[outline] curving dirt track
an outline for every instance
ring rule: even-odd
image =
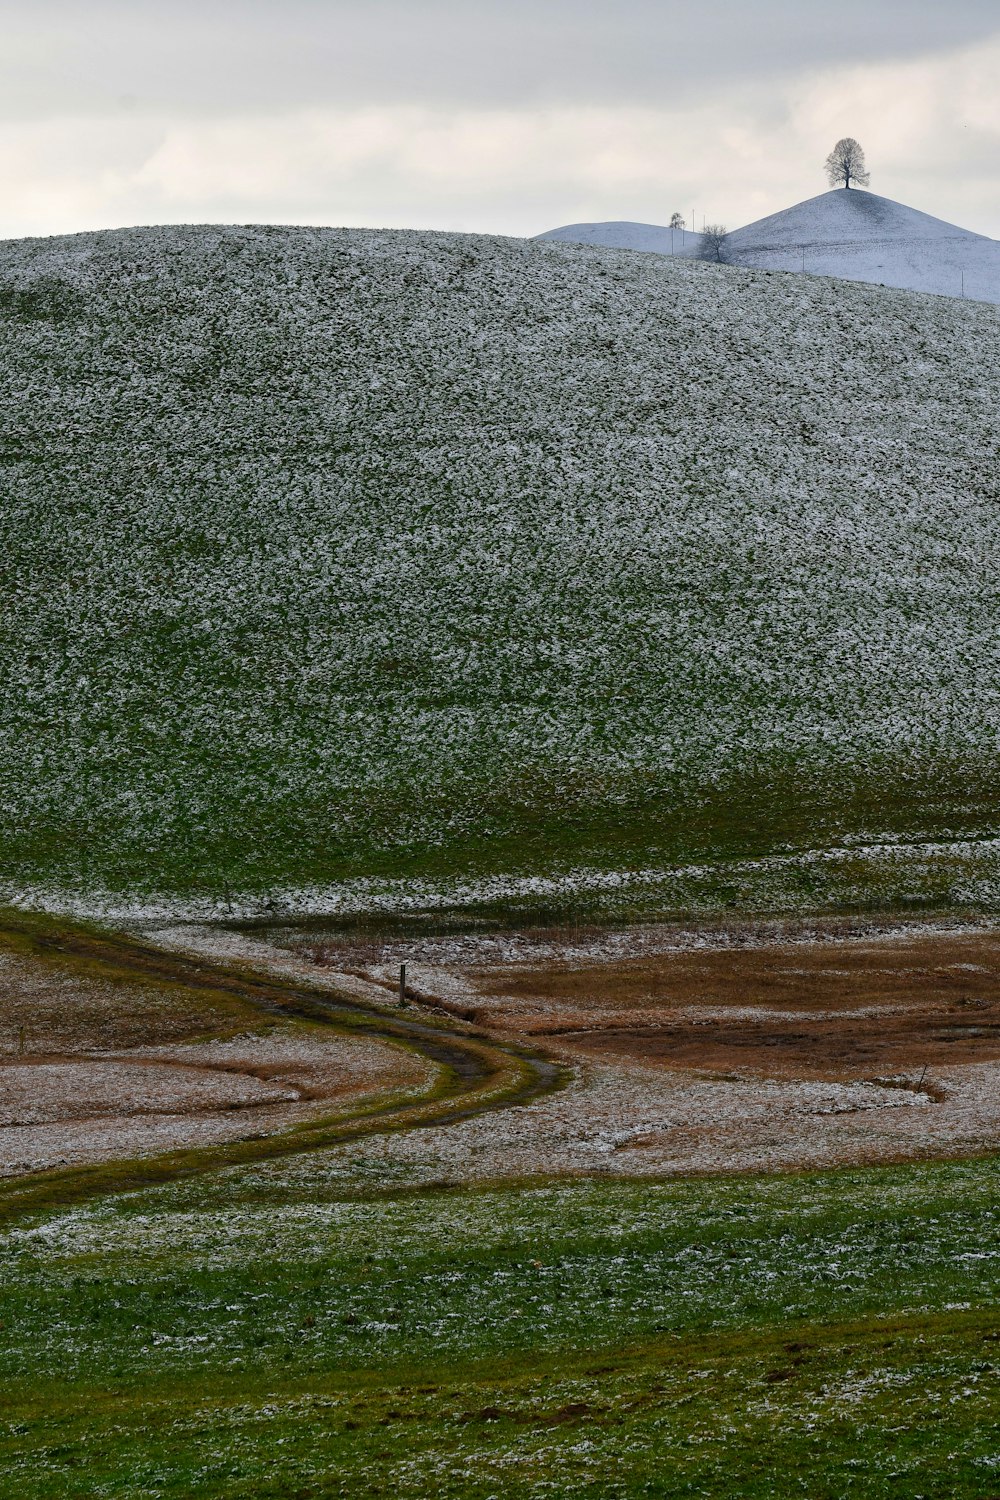
[[[383,944],[337,931],[275,934],[288,950],[330,972],[364,972],[389,980],[393,961],[406,960],[415,988],[491,1034],[545,1046],[575,1068],[574,1085],[532,1108],[449,1129],[373,1139],[356,1149],[359,1158],[399,1164],[429,1180],[459,1181],[568,1172],[648,1176],[812,1169],[922,1159],[952,1159],[995,1152],[1000,1144],[1000,930],[993,921],[909,920],[887,916],[606,930],[421,934]]]
[[[495,1040],[476,1028],[406,1013],[391,1013],[322,987],[187,957],[133,938],[80,927],[58,926],[10,916],[0,922],[0,934],[15,937],[39,958],[86,964],[89,971],[141,982],[232,998],[270,1016],[320,1024],[345,1037],[362,1037],[405,1047],[435,1067],[438,1079],[431,1091],[410,1099],[365,1097],[324,1118],[314,1119],[288,1130],[129,1161],[104,1162],[29,1174],[0,1183],[0,1222],[30,1210],[74,1203],[94,1194],[134,1189],[240,1163],[291,1155],[380,1133],[454,1123],[485,1112],[526,1104],[564,1084],[567,1068],[527,1043]]]

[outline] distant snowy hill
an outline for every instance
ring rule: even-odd
[[[853,189],[838,189],[819,196],[733,232],[727,244],[731,264],[768,269],[800,270],[847,279],[877,283],[912,290],[967,297],[980,301],[1000,302],[1000,242],[963,229],[878,195]]]
[[[875,194],[838,188],[732,232],[726,244],[729,264],[771,270],[797,271],[996,303],[1000,302],[1000,243]],[[612,223],[568,226],[539,237],[670,254],[670,230],[655,226]],[[686,234],[684,247],[675,242],[673,254],[694,254],[699,236]]]
[[[625,221],[613,221],[604,223],[581,223],[565,226],[537,235],[537,239],[596,245],[611,248],[628,249],[666,254],[693,255],[701,241],[701,235],[685,230],[672,230],[668,227]]]

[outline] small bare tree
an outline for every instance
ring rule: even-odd
[[[678,229],[683,230],[685,227],[685,218],[680,212],[676,211],[672,213],[669,224],[669,228],[676,230]]]
[[[864,151],[855,138],[841,138],[827,157],[825,167],[831,187],[842,186],[849,189],[854,182],[864,187],[869,186],[870,174],[866,167]]]
[[[698,249],[698,257],[703,260],[715,262],[724,262],[726,258],[725,253],[725,244],[728,232],[725,226],[720,224],[707,224],[703,231]]]

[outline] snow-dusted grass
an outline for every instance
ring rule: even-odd
[[[488,916],[506,926],[515,920],[528,925],[563,915],[635,919],[672,911],[713,917],[722,907],[760,913],[909,908],[994,910],[1000,903],[1000,840],[994,837],[940,841],[881,840],[866,846],[846,836],[843,846],[743,859],[717,859],[696,864],[651,866],[629,869],[557,868],[567,831],[551,828],[548,845],[534,844],[519,855],[522,866],[534,856],[550,873],[530,874],[364,876],[314,885],[275,885],[266,890],[205,887],[200,890],[139,892],[0,881],[0,901],[14,907],[119,921],[156,924],[180,918],[199,921],[365,915],[378,919],[410,914],[455,913],[453,921]],[[761,835],[740,819],[746,807],[735,801],[725,809],[731,825],[715,830],[720,841]],[[919,798],[914,809],[902,802],[892,810],[899,819],[929,815]],[[994,811],[988,788],[972,804],[980,817]],[[786,818],[790,825],[800,816],[792,780]],[[463,854],[489,859],[489,849],[449,850],[456,861]],[[419,868],[441,863],[441,854],[425,850]],[[609,818],[608,843],[623,832]],[[913,784],[904,782],[895,793],[901,798]],[[691,832],[687,820],[675,834]],[[401,851],[398,864],[410,863]]]
[[[346,880],[531,878],[586,871],[597,881],[705,863],[704,904],[749,900],[757,874],[712,881],[713,863],[897,835],[946,841],[996,827],[998,686],[997,313],[990,307],[573,246],[463,236],[354,231],[190,228],[127,231],[7,244],[0,251],[0,573],[4,602],[0,664],[0,855],[8,890],[161,894],[167,904],[325,890]],[[877,896],[962,899],[963,855],[939,884],[910,867]],[[789,903],[809,906],[816,883],[812,868],[781,875]]]
[[[154,1278],[160,1268],[201,1288],[226,1279],[246,1283],[239,1307],[217,1305],[198,1342],[195,1363],[237,1369],[251,1362],[266,1330],[279,1337],[307,1314],[281,1294],[287,1266],[317,1291],[308,1340],[326,1361],[381,1365],[461,1356],[474,1345],[482,1356],[500,1355],[526,1345],[578,1348],[581,1319],[607,1340],[624,1341],[650,1332],[717,1329],[765,1318],[784,1321],[933,1306],[944,1276],[950,1298],[983,1300],[1000,1277],[995,1163],[839,1175],[642,1185],[580,1182],[464,1193],[354,1199],[380,1185],[363,1163],[340,1154],[323,1173],[317,1160],[283,1182],[254,1168],[224,1173],[197,1185],[133,1195],[0,1234],[5,1280],[53,1294],[93,1266],[128,1291],[132,1309],[116,1308],[111,1322],[127,1326],[139,1307],[158,1302]],[[46,1332],[46,1362],[67,1372],[90,1349],[89,1329],[61,1319]],[[143,1369],[175,1363],[174,1339],[141,1339]],[[9,1337],[8,1361],[27,1356],[26,1345]],[[398,1191],[401,1178],[390,1173],[381,1185]],[[110,1357],[117,1336],[105,1329]]]
[[[379,1183],[340,1156],[340,1172],[281,1183],[247,1169],[78,1210],[0,1235],[0,1368],[6,1397],[0,1442],[5,1477],[25,1499],[83,1494],[229,1497],[305,1493],[478,1497],[660,1494],[981,1497],[989,1492],[996,1448],[998,1224],[995,1162],[797,1178],[640,1185],[584,1182],[407,1197],[396,1178]]]

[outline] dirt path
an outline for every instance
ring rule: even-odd
[[[0,1222],[34,1210],[74,1204],[95,1195],[141,1188],[228,1166],[292,1155],[381,1133],[448,1125],[490,1111],[529,1103],[564,1084],[568,1069],[531,1046],[515,1041],[498,1042],[477,1028],[367,1005],[358,998],[320,986],[174,953],[128,936],[8,915],[0,921],[0,933],[16,938],[40,958],[85,963],[92,972],[232,997],[267,1014],[320,1024],[344,1035],[361,1036],[410,1049],[435,1066],[439,1078],[432,1091],[414,1099],[366,1099],[290,1131],[129,1161],[104,1162],[31,1174],[0,1183]]]

